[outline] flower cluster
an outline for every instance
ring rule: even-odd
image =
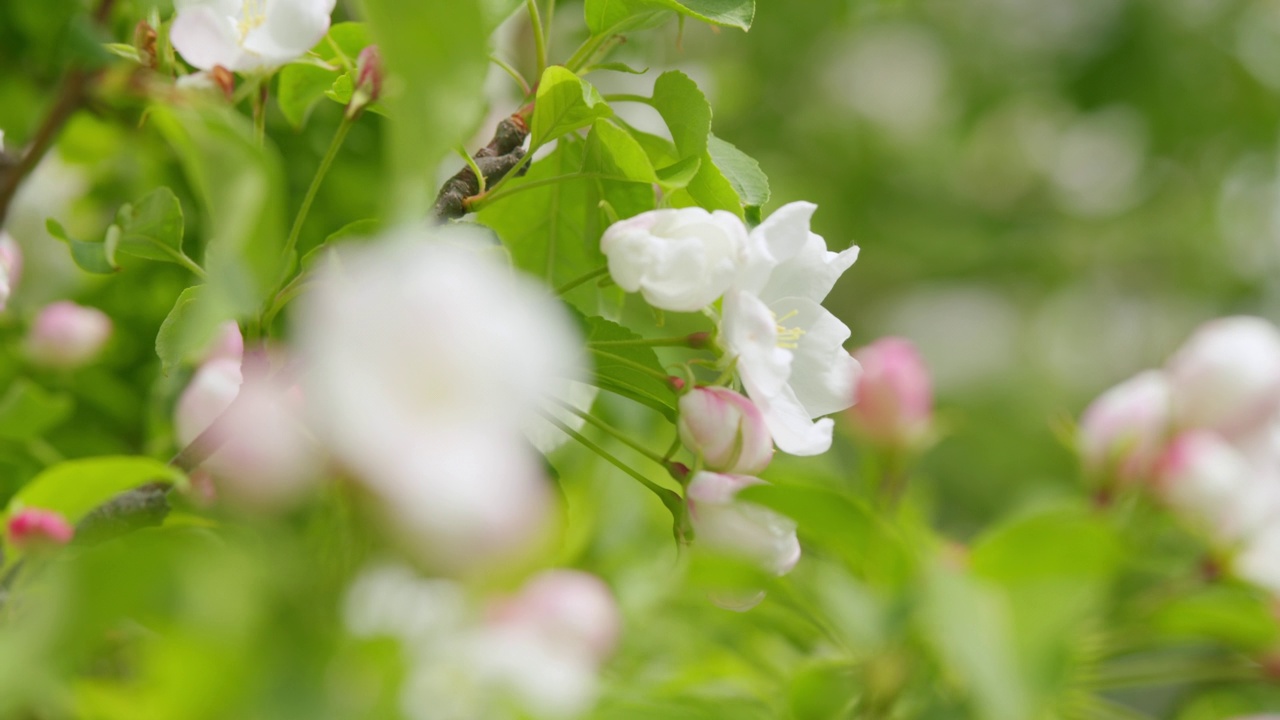
[[[1078,442],[1086,469],[1104,485],[1145,483],[1163,500],[1208,537],[1217,549],[1232,556],[1236,575],[1280,594],[1280,332],[1269,322],[1255,317],[1232,317],[1211,321],[1197,330],[1160,370],[1148,370],[1102,394],[1082,415]]]
[[[612,278],[624,291],[637,292],[654,308],[677,312],[704,311],[717,322],[717,344],[726,376],[735,375],[745,395],[721,386],[687,388],[679,403],[679,437],[697,458],[697,470],[688,485],[687,498],[693,527],[700,541],[719,550],[735,551],[778,575],[789,571],[801,554],[793,524],[769,510],[733,499],[740,488],[763,481],[753,478],[769,465],[774,447],[794,455],[817,455],[831,448],[834,422],[825,416],[852,406],[859,364],[843,347],[850,329],[821,305],[839,277],[857,259],[857,246],[839,253],[828,250],[824,239],[809,229],[815,205],[798,201],[781,207],[753,229],[729,212],[690,208],[653,210],[613,224],[600,241]]]
[[[488,601],[480,613],[462,586],[452,581],[423,579],[404,566],[390,565],[368,569],[352,585],[345,603],[346,626],[355,637],[393,637],[402,643],[409,666],[401,697],[402,710],[408,718],[572,718],[590,709],[597,697],[600,668],[613,652],[620,632],[620,612],[608,587],[592,574],[568,570],[545,571],[529,580],[516,594]]]

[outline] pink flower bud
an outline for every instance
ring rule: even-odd
[[[31,508],[20,511],[11,517],[8,524],[8,533],[10,541],[15,547],[26,549],[32,547],[67,544],[74,537],[74,527],[59,513],[41,509]]]
[[[1205,431],[1190,431],[1174,438],[1156,464],[1157,490],[1170,506],[1197,525],[1209,531],[1216,539],[1228,541],[1235,539],[1258,524],[1258,513],[1264,511],[1272,502],[1260,502],[1266,485],[1257,481],[1253,468],[1245,456],[1216,434]]]
[[[366,93],[368,103],[378,100],[381,95],[384,70],[380,53],[376,45],[369,45],[360,52],[357,59],[357,73],[356,88]]]
[[[720,472],[747,474],[758,474],[769,465],[773,452],[773,442],[762,413],[748,398],[726,387],[698,387],[679,398],[679,417],[678,428],[682,442],[693,452],[701,456],[707,468]]]
[[[242,334],[238,325],[235,321],[228,321],[220,325],[214,338],[206,349],[200,360],[201,364],[217,359],[231,359],[239,362],[243,359],[244,351],[244,343]]]
[[[68,301],[60,301],[47,306],[39,312],[25,340],[26,355],[34,362],[44,366],[68,369],[82,366],[93,360],[100,352],[113,332],[110,318],[97,309],[84,307]]]
[[[761,568],[778,576],[784,575],[795,566],[801,555],[801,548],[796,535],[796,526],[793,521],[765,507],[736,499],[737,493],[744,488],[765,482],[754,477],[706,472],[699,472],[690,482],[686,495],[696,542],[713,550],[740,556],[758,564]]]
[[[863,368],[855,390],[857,402],[849,411],[855,427],[859,433],[874,443],[893,448],[909,448],[923,441],[931,426],[933,405],[931,381],[926,368],[914,345],[906,339],[890,337],[881,339],[853,353]]]
[[[243,383],[239,360],[223,358],[207,362],[195,375],[178,402],[175,419],[176,434],[182,443],[188,444],[210,427],[214,427],[212,439],[219,446],[203,465],[216,478],[219,497],[251,508],[274,509],[291,504],[310,489],[322,470],[320,448],[309,437],[300,419],[302,405],[297,387],[285,387],[273,378],[251,377]]]
[[[620,613],[612,593],[606,584],[594,575],[574,570],[552,570],[540,574],[526,583],[516,595],[497,603],[490,608],[489,619],[491,624],[528,626],[543,634],[548,641],[563,647],[573,647],[586,651],[598,664],[608,658],[616,647],[621,627]]]
[[[1158,371],[1146,371],[1108,390],[1091,403],[1082,416],[1079,429],[1079,444],[1086,468],[1093,473],[1112,474],[1126,481],[1144,480],[1150,477],[1167,435],[1170,419],[1170,391],[1164,374]]]
[[[16,288],[21,271],[22,263],[22,256],[20,247],[12,237],[0,229],[0,311],[4,310],[12,293]]]
[[[1169,382],[1172,390],[1174,419],[1178,427],[1186,429],[1199,428],[1214,430],[1232,438],[1254,431],[1266,423],[1280,411],[1280,332],[1266,320],[1254,317],[1230,317],[1212,321],[1200,327],[1170,359],[1167,366]]]

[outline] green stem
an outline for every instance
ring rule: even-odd
[[[541,77],[547,66],[547,52],[544,31],[536,0],[526,0],[526,5],[530,18],[537,62],[537,76]]]
[[[556,403],[562,406],[566,410],[581,418],[589,424],[610,435],[635,451],[656,463],[665,466],[666,462],[663,457],[645,447],[618,429],[601,420],[590,413],[562,400],[555,399]]]
[[[552,49],[552,39],[554,20],[556,9],[556,0],[548,0],[545,23],[546,25],[546,37],[545,41],[549,54]]]
[[[480,169],[471,155],[463,147],[458,146],[455,150],[462,158],[477,179],[478,187],[478,194],[484,193],[486,188],[486,181],[484,173]]]
[[[625,180],[617,176],[599,173],[587,173],[579,172],[532,180],[501,192],[497,192],[505,179],[518,173],[519,165],[511,171],[486,195],[478,195],[471,200],[469,207],[473,210],[478,210],[508,197],[528,190],[578,179],[602,179]]]
[[[496,55],[490,54],[489,60],[503,70],[516,81],[525,97],[531,95],[531,89],[527,81],[519,71],[513,66]]]
[[[531,161],[533,154],[533,148],[509,171],[484,195],[477,195],[468,199],[465,204],[468,209],[473,212],[480,210],[487,205],[492,197],[513,177],[517,176],[523,167]],[[541,181],[534,181],[541,185],[548,184]],[[523,185],[514,190],[527,187]]]
[[[648,347],[692,347],[692,342],[689,335],[660,338],[643,338],[624,340],[594,341],[588,343],[589,346],[602,348],[613,347],[641,346]]]
[[[556,296],[561,296],[584,284],[604,275],[608,273],[608,267],[602,267],[567,282],[555,290]]]
[[[294,221],[284,249],[284,255],[286,266],[292,270],[293,266],[292,258],[304,223],[319,189],[348,132],[353,124],[353,120],[344,114],[343,118],[312,180]]]
[[[620,94],[607,94],[602,97],[608,102],[630,102],[648,104],[652,104],[653,100],[651,98],[636,94],[618,93]]]
[[[598,445],[550,414],[544,412],[544,417],[564,433],[639,482],[665,502],[665,494],[671,491],[655,483]]]
[[[271,303],[262,316],[261,327],[269,328],[278,314],[283,308],[289,302],[301,292],[307,278],[306,273],[299,273],[283,288],[273,296]]]
[[[653,369],[645,365],[630,360],[626,358],[596,347],[588,346],[588,351],[594,354],[606,356],[612,361],[661,380],[667,382],[670,376],[666,374]]]
[[[255,139],[260,147],[265,144],[265,136],[267,80],[261,79],[252,94],[251,101],[253,112]]]
[[[613,37],[614,33],[610,30],[603,33],[589,37],[578,49],[565,64],[566,69],[576,73],[592,58],[601,45]]]

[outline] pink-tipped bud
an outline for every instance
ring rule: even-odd
[[[112,323],[109,317],[97,309],[81,306],[69,301],[60,301],[47,306],[39,312],[25,340],[25,352],[33,362],[43,366],[66,369],[80,367],[94,360],[102,350],[112,333]]]
[[[376,101],[381,97],[384,74],[383,64],[379,50],[376,45],[369,45],[360,52],[357,59],[356,78],[351,99],[348,105],[347,114],[353,117],[370,104]]]
[[[701,456],[706,467],[719,472],[743,474],[757,474],[769,466],[773,453],[773,443],[763,415],[757,406],[743,395],[724,387],[699,387],[680,397],[678,429],[682,442],[693,452]]]
[[[1169,387],[1164,374],[1158,371],[1146,371],[1108,390],[1093,401],[1082,416],[1079,428],[1079,448],[1086,468],[1092,473],[1116,477],[1125,481],[1141,481],[1150,479],[1169,430],[1171,401]]]
[[[238,363],[243,359],[244,351],[244,345],[243,336],[238,325],[235,321],[228,321],[219,326],[217,333],[199,361],[203,364],[218,359],[231,359]]]
[[[0,229],[0,311],[4,310],[12,293],[16,288],[21,271],[22,263],[22,256],[20,247],[12,237]]]
[[[58,512],[32,508],[20,511],[11,517],[8,524],[8,534],[10,542],[17,548],[26,549],[49,546],[64,545],[70,542],[74,535],[74,527]]]
[[[863,368],[855,389],[856,403],[849,411],[854,427],[861,435],[877,445],[898,449],[911,448],[927,438],[932,423],[933,401],[931,380],[923,361],[914,345],[909,340],[888,336],[853,353]]]
[[[1254,469],[1245,456],[1219,436],[1207,431],[1191,431],[1175,437],[1168,445],[1156,464],[1157,490],[1167,503],[1194,524],[1207,530],[1217,539],[1225,541],[1233,540],[1255,528],[1273,503],[1267,490],[1268,483],[1258,483]]]
[[[1265,426],[1280,410],[1280,333],[1271,323],[1257,317],[1230,317],[1212,321],[1200,327],[1168,361],[1167,372],[1173,398],[1173,412],[1176,425],[1183,429],[1199,428],[1213,430],[1233,439]]]
[[[802,554],[793,521],[765,507],[736,499],[736,495],[744,488],[765,482],[754,477],[706,472],[699,472],[690,482],[686,495],[696,543],[719,552],[740,556],[779,576],[786,574],[796,565]]]
[[[605,661],[616,648],[621,629],[620,613],[613,595],[608,586],[596,576],[575,570],[554,570],[541,573],[526,583],[516,595],[496,603],[490,608],[489,623],[499,625],[519,625],[535,630],[560,648],[581,650],[598,663]]]

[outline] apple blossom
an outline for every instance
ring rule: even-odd
[[[308,436],[303,426],[297,394],[273,377],[242,377],[239,359],[219,358],[208,362],[198,370],[180,398],[175,410],[175,432],[180,443],[189,444],[208,428],[214,427],[218,447],[202,466],[214,475],[221,496],[245,506],[269,509],[289,505],[311,488],[322,469],[320,448]]]
[[[218,66],[234,72],[255,72],[272,70],[305,54],[323,38],[328,30],[336,0],[183,0],[175,0],[176,15],[170,30],[170,40],[177,51],[190,65],[209,72]]]
[[[4,310],[16,286],[21,272],[22,260],[21,250],[17,243],[7,232],[0,230],[0,311]]]
[[[1214,320],[1200,327],[1169,360],[1167,367],[1169,382],[1172,390],[1174,421],[1180,428],[1207,428],[1233,437],[1248,433],[1266,424],[1280,412],[1280,331],[1262,318],[1239,316]]]
[[[541,286],[501,265],[484,243],[489,237],[472,228],[454,227],[403,231],[380,243],[353,249],[319,275],[297,318],[298,348],[306,366],[309,407],[316,430],[347,467],[385,500],[393,520],[429,562],[454,571],[472,570],[514,553],[523,553],[545,530],[554,505],[540,459],[521,434],[565,381],[583,376],[582,343],[565,310]]]
[[[75,529],[60,513],[36,508],[28,508],[19,511],[10,518],[7,527],[9,540],[17,548],[28,548],[43,545],[64,545],[71,541],[74,535]]]
[[[1163,372],[1152,370],[1143,372],[1103,393],[1084,411],[1079,428],[1079,443],[1086,467],[1094,473],[1115,473],[1122,480],[1141,480],[1150,477],[1169,432],[1171,399],[1169,384]]]
[[[71,369],[87,364],[97,357],[112,333],[112,322],[106,314],[94,308],[81,306],[69,301],[59,301],[44,307],[38,314],[25,340],[25,352],[34,363],[49,367]]]
[[[719,552],[740,556],[759,565],[763,570],[779,576],[786,574],[797,564],[801,554],[795,522],[765,507],[734,498],[743,488],[765,483],[758,478],[708,472],[703,471],[694,476],[687,489],[687,500],[697,543]]]
[[[1176,510],[1210,532],[1216,541],[1230,544],[1280,518],[1280,479],[1265,476],[1235,447],[1216,434],[1206,431],[1190,431],[1174,437],[1156,464],[1157,492]]]
[[[711,304],[731,286],[738,272],[748,233],[741,220],[727,211],[690,208],[652,210],[613,224],[605,232],[601,240],[601,249],[607,258],[610,275],[619,287],[629,292],[639,292],[652,307],[673,311],[697,311]]]
[[[875,443],[894,448],[909,448],[922,442],[930,430],[933,408],[932,386],[928,372],[915,346],[907,339],[890,337],[881,339],[853,353],[863,369],[855,390],[856,403],[848,413],[859,433]]]
[[[772,459],[773,443],[761,412],[749,399],[730,389],[721,387],[697,387],[679,398],[679,413],[678,429],[682,442],[692,451],[702,457],[706,467],[717,472],[755,474],[763,471]]]
[[[857,259],[857,246],[839,253],[828,251],[824,239],[809,230],[809,220],[816,206],[798,201],[781,207],[750,233],[745,256],[736,284],[725,296],[719,341],[734,364],[748,396],[761,410],[778,449],[794,455],[816,455],[830,449],[834,422],[828,418],[814,420],[852,406],[859,364],[842,346],[851,334],[847,327],[820,304],[843,272]]]
[[[234,321],[226,321],[220,325],[214,337],[210,342],[200,359],[200,363],[206,363],[216,359],[232,359],[240,362],[244,355],[244,340],[238,324]]]

